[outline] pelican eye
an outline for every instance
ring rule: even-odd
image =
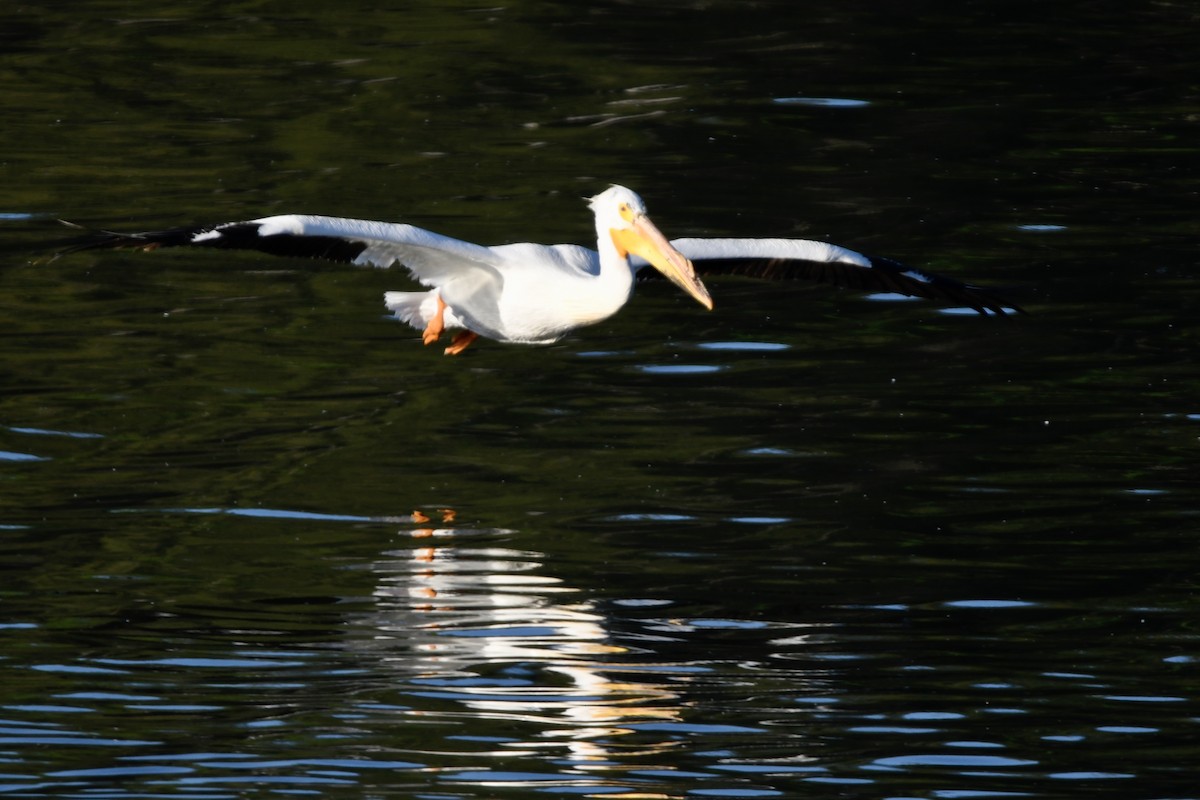
[[[618,212],[623,219],[630,222],[634,219],[636,215],[628,203],[622,202],[618,207]]]

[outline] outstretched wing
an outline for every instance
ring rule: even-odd
[[[131,249],[152,250],[164,247],[188,246],[230,250],[242,249],[259,251],[279,256],[323,259],[337,262],[382,267],[400,264],[424,285],[437,286],[468,271],[483,271],[494,279],[498,257],[493,249],[444,236],[411,225],[311,215],[282,215],[252,220],[138,233],[94,232],[60,250],[59,255],[94,249]]]
[[[868,256],[840,246],[817,241],[793,239],[713,239],[685,238],[672,241],[673,245],[693,262],[697,273],[703,275],[728,274],[775,280],[800,279],[826,283],[855,290],[889,292],[959,304],[981,313],[1025,313],[1023,309],[1005,300],[991,290],[904,265],[891,259]]]

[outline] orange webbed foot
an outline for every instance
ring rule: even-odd
[[[472,331],[461,331],[454,336],[450,346],[445,349],[444,355],[458,355],[480,336]]]
[[[437,311],[429,321],[422,335],[424,345],[428,346],[437,340],[445,330],[443,316],[447,306],[442,299],[438,295],[437,299]]]

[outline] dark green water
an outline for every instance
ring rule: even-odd
[[[1194,798],[1200,750],[1200,542],[1197,224],[1200,124],[1194,9],[1185,4],[1054,6],[1014,3],[789,3],[411,4],[397,8],[309,3],[9,5],[0,11],[0,178],[0,793],[15,797],[531,797]],[[589,241],[593,226],[581,200],[615,181],[637,188],[667,235],[795,236],[825,239],[986,284],[1011,287],[1031,316],[995,320],[817,288],[716,279],[711,314],[667,286],[645,285],[621,315],[548,348],[480,344],[450,360],[383,315],[382,291],[408,287],[401,274],[209,252],[85,253],[50,262],[58,217],[126,230],[297,211],[407,221],[472,241]]]

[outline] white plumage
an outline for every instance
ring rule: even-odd
[[[797,239],[685,238],[669,242],[649,220],[643,200],[630,189],[614,185],[589,200],[595,218],[596,250],[576,245],[509,244],[490,247],[469,243],[406,224],[308,215],[281,215],[246,221],[132,234],[99,232],[62,251],[129,247],[147,250],[184,245],[223,249],[253,249],[284,256],[305,256],[379,267],[402,265],[425,290],[386,292],[385,305],[400,320],[422,331],[426,345],[437,340],[445,329],[460,329],[446,353],[457,354],[479,336],[504,342],[538,344],[556,341],[572,330],[607,319],[629,301],[638,272],[648,264],[710,310],[713,301],[697,274],[727,273],[769,278],[805,278],[863,290],[877,290],[958,302],[982,313],[1021,312],[985,289],[824,242]]]

